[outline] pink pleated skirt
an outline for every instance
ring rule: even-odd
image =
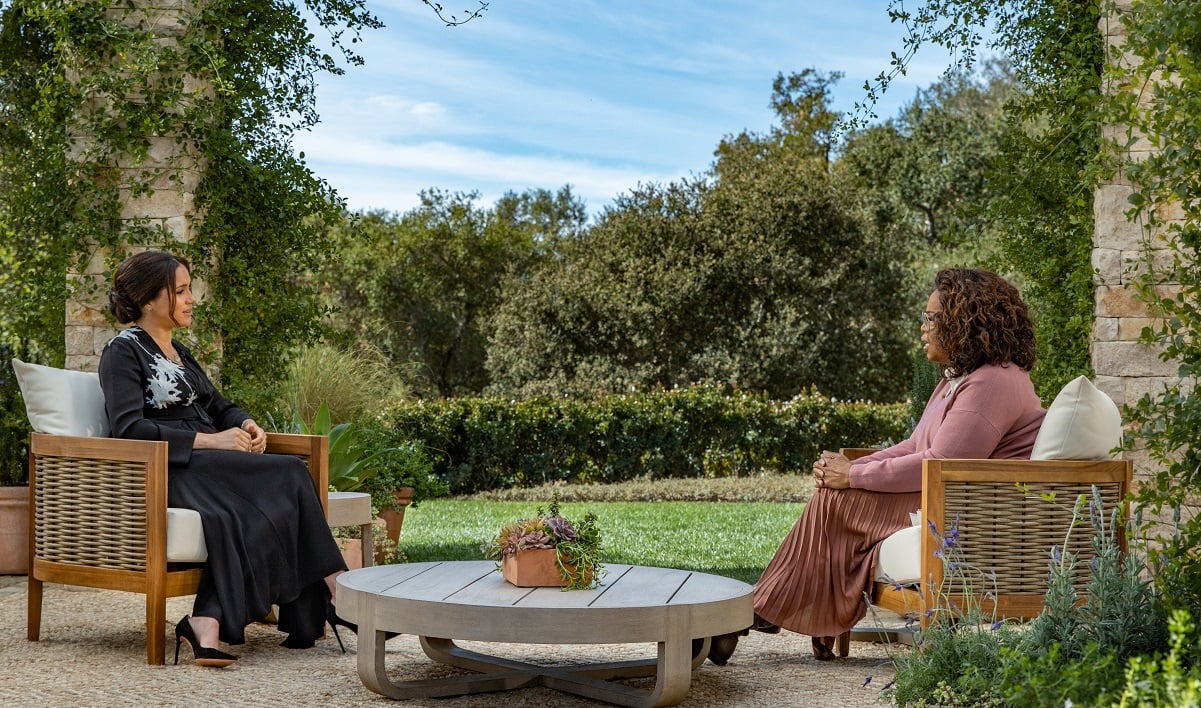
[[[909,513],[920,508],[920,493],[886,493],[855,489],[817,489],[754,588],[755,612],[764,619],[785,629],[812,636],[835,636],[852,628],[867,614],[866,593],[870,593],[881,542],[891,534],[910,525]]]

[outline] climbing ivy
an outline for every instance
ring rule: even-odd
[[[210,290],[193,335],[198,353],[215,368],[225,389],[251,407],[266,405],[292,346],[315,334],[321,313],[313,286],[301,278],[329,255],[321,225],[341,218],[344,206],[330,186],[313,174],[291,148],[292,136],[316,123],[315,78],[362,62],[352,49],[365,30],[382,26],[360,0],[308,0],[292,3],[263,0],[219,0],[147,10],[154,3],[123,0],[10,1],[0,4],[0,230],[5,234],[0,259],[8,265],[0,279],[4,301],[29,303],[0,317],[0,337],[43,353],[38,358],[60,364],[64,358],[63,303],[69,296],[103,295],[104,284],[66,276],[102,253],[112,268],[130,246],[155,246],[183,252]],[[190,243],[178,243],[187,226],[162,219],[122,219],[156,188],[196,194]],[[329,34],[329,47],[317,44],[306,14]]]
[[[1116,146],[1125,160],[1121,168],[1134,186],[1129,217],[1144,228],[1147,246],[1159,246],[1159,251],[1148,250],[1137,277],[1137,288],[1157,319],[1142,331],[1142,341],[1160,348],[1162,359],[1179,363],[1179,380],[1145,395],[1127,411],[1133,423],[1129,443],[1141,439],[1155,464],[1151,477],[1138,486],[1141,504],[1172,519],[1176,528],[1154,555],[1168,606],[1189,610],[1193,617],[1201,616],[1201,559],[1196,552],[1201,536],[1196,494],[1201,485],[1201,398],[1195,393],[1201,369],[1201,346],[1196,333],[1201,330],[1201,261],[1201,186],[1196,178],[1201,172],[1201,5],[1170,0],[1142,0],[1121,16],[1128,34],[1126,48],[1133,59],[1113,64],[1114,85],[1123,88],[1112,95],[1112,123],[1129,127]]]
[[[1006,105],[1007,136],[1001,152],[989,171],[985,218],[1001,239],[1001,257],[992,267],[1017,275],[1037,322],[1039,364],[1033,376],[1040,395],[1048,402],[1069,379],[1091,372],[1089,349],[1093,306],[1091,251],[1093,229],[1092,194],[1102,174],[1099,144],[1101,120],[1100,87],[1104,44],[1097,28],[1101,10],[1099,0],[926,0],[918,3],[890,0],[888,15],[906,29],[901,51],[894,53],[890,67],[864,86],[866,97],[851,122],[863,124],[877,98],[906,68],[923,46],[933,44],[955,51],[952,70],[969,71],[987,49],[1006,57],[1020,89]]]

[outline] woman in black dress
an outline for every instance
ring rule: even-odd
[[[218,639],[232,645],[244,642],[244,626],[268,616],[272,605],[279,605],[279,629],[289,634],[282,646],[307,649],[321,636],[327,618],[337,619],[330,603],[335,587],[333,580],[346,566],[331,534],[307,469],[298,457],[264,454],[267,433],[245,412],[220,395],[186,347],[171,339],[173,328],[190,326],[194,301],[187,261],[158,250],[132,255],[117,268],[109,296],[111,310],[121,324],[134,324],[108,342],[98,368],[113,437],[167,441],[169,460],[168,505],[195,510],[201,515],[208,556],[190,617],[186,616],[176,625],[176,664],[181,641],[187,641],[199,665],[226,666],[237,658],[218,649]]]

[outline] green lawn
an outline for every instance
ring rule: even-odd
[[[745,502],[643,501],[635,502],[595,502],[561,503],[561,514],[575,521],[591,510],[598,515],[603,536],[603,562],[671,567],[709,572],[754,583],[804,507],[799,503]],[[400,544],[409,561],[483,559],[480,542],[494,534],[505,523],[535,514],[538,502],[458,500],[428,500],[406,512]]]

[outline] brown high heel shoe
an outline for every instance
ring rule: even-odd
[[[777,634],[781,631],[780,627],[764,619],[756,613],[754,616],[754,620],[750,629],[761,632],[771,634]]]
[[[815,658],[820,661],[828,661],[833,660],[837,657],[834,650],[836,638],[831,636],[821,637],[812,637],[812,645]]]

